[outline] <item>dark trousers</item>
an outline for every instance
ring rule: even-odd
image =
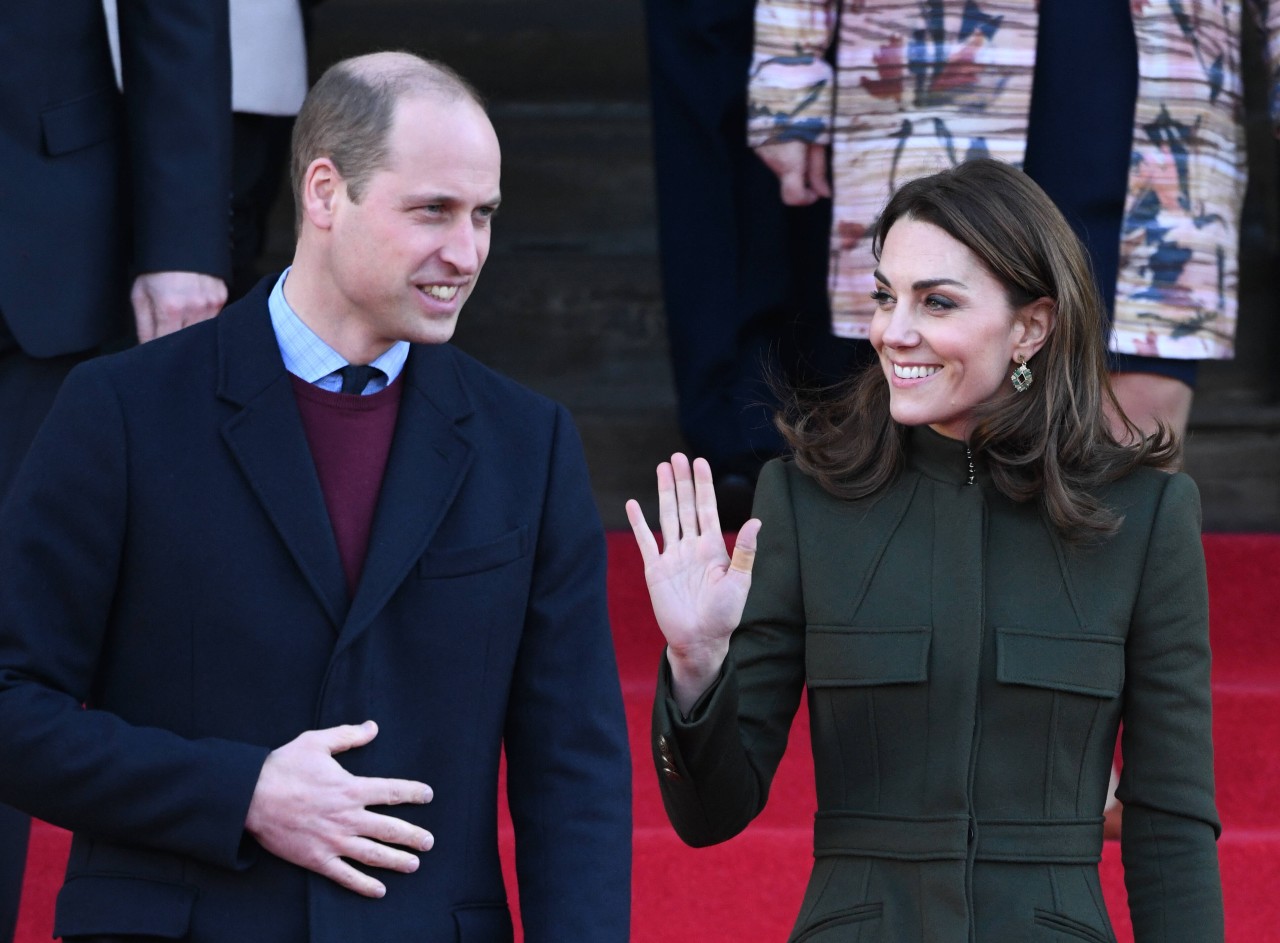
[[[94,353],[75,354],[46,359],[34,359],[23,353],[14,340],[0,314],[0,417],[0,501],[6,496],[13,478],[52,402],[63,380],[72,367]],[[21,892],[28,844],[29,818],[16,810],[0,804],[0,943],[9,943],[13,938]]]
[[[768,380],[804,385],[837,379],[845,370],[852,346],[831,336],[826,281],[830,210],[827,200],[813,207],[789,208],[781,203],[777,179],[746,145],[746,87],[753,37],[754,0],[646,0],[660,254],[665,308],[681,430],[691,451],[706,457],[717,471],[754,474],[763,460],[782,452],[782,440],[771,424],[778,400]]]

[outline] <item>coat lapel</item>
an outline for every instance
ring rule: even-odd
[[[414,346],[405,367],[404,384],[395,433],[384,476],[362,573],[338,646],[341,650],[364,631],[408,575],[423,553],[457,494],[473,458],[473,448],[456,427],[472,410],[459,376],[456,355],[449,346]]]
[[[265,303],[272,283],[268,279],[241,301],[219,314],[219,397],[241,408],[223,425],[222,434],[251,488],[309,585],[322,604],[336,630],[342,625],[348,606],[344,575],[330,521],[289,378],[284,368]]]

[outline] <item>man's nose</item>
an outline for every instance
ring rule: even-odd
[[[470,218],[460,220],[451,227],[441,253],[443,258],[459,272],[463,274],[474,274],[479,268],[481,257],[480,236]]]

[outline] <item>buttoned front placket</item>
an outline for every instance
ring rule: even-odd
[[[942,892],[949,899],[936,913],[962,915],[963,924],[945,927],[925,927],[926,939],[975,941],[973,910],[973,874],[978,835],[973,791],[981,728],[980,678],[985,636],[985,565],[987,514],[986,502],[971,452],[966,448],[966,467],[959,469],[959,480],[932,483],[934,524],[932,588],[933,638],[930,702],[930,716],[955,718],[942,727],[954,735],[946,795],[938,796],[942,808],[963,809],[969,818],[962,887],[949,887]]]

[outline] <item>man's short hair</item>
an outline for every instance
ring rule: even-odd
[[[406,95],[433,95],[451,101],[468,98],[484,109],[484,100],[473,86],[447,65],[406,52],[381,52],[342,60],[328,68],[308,93],[295,122],[292,138],[291,180],[295,201],[295,223],[301,226],[303,178],[309,165],[318,158],[329,157],[344,179],[350,199],[358,203],[366,185],[373,174],[387,165],[388,139],[397,102]]]

